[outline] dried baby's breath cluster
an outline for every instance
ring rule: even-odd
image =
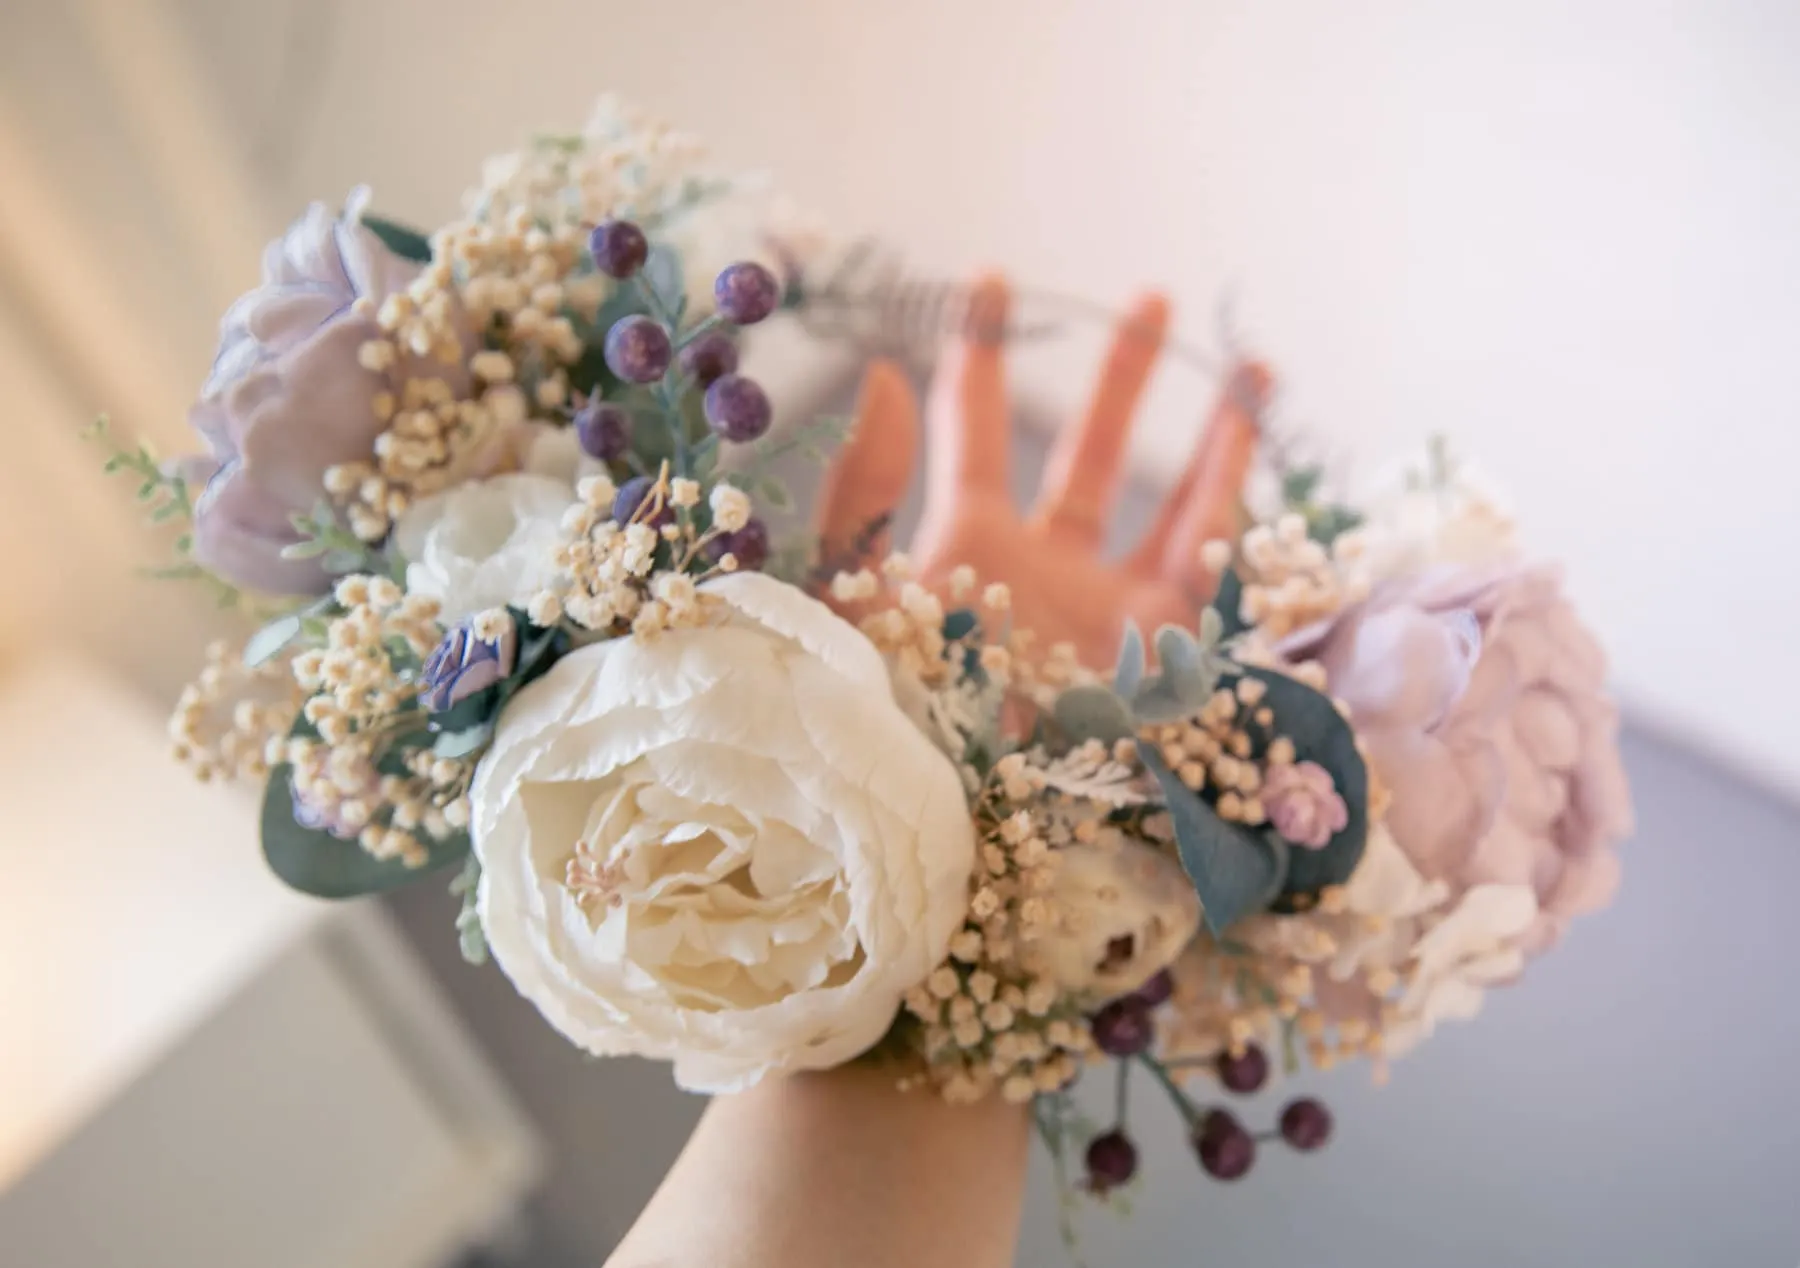
[[[242,645],[217,640],[206,648],[204,666],[195,680],[183,689],[168,725],[175,758],[189,766],[199,780],[267,777],[269,746],[287,735],[300,709],[303,696],[286,657],[277,657],[254,667],[245,666]]]
[[[280,756],[291,764],[296,821],[357,842],[374,857],[420,866],[428,859],[425,840],[445,840],[468,823],[467,783],[473,768],[470,762],[435,756],[428,747],[397,753],[393,742],[405,733],[421,731],[424,722],[410,668],[430,653],[441,637],[435,600],[405,593],[389,578],[356,575],[339,580],[334,596],[344,612],[328,624],[324,646],[303,651],[292,660],[297,686],[311,694],[301,711],[317,737],[297,736],[287,741]]]
[[[1085,1018],[1042,971],[1033,946],[1055,932],[1060,914],[1052,897],[1061,843],[1093,833],[1093,822],[1059,813],[1046,799],[1026,754],[1011,754],[997,763],[972,806],[981,842],[968,914],[961,930],[952,939],[949,957],[906,996],[906,1010],[919,1024],[916,1047],[927,1066],[921,1080],[952,1102],[972,1102],[997,1089],[1006,1100],[1019,1103],[1071,1083],[1093,1043]]]
[[[1205,548],[1206,564],[1217,571],[1234,562],[1243,583],[1240,617],[1272,641],[1329,616],[1367,597],[1371,585],[1368,571],[1363,565],[1367,541],[1362,533],[1354,530],[1338,535],[1329,548],[1309,538],[1305,519],[1297,514],[1286,514],[1271,525],[1258,525],[1245,532],[1235,557],[1228,542],[1209,542]]]
[[[952,570],[946,579],[950,600],[971,617],[962,630],[948,630],[944,602],[917,579],[911,557],[897,552],[886,557],[878,569],[839,573],[830,580],[830,595],[842,609],[869,612],[859,620],[859,628],[897,669],[933,693],[991,689],[1043,702],[1068,685],[1094,678],[1080,667],[1073,643],[1059,642],[1040,652],[1032,631],[1011,626],[1011,592],[1004,583],[979,584],[975,570],[965,566]],[[951,654],[954,646],[969,654]]]
[[[584,478],[578,487],[579,501],[566,512],[554,563],[564,579],[558,588],[543,590],[530,601],[527,613],[535,624],[546,627],[562,619],[596,632],[652,637],[663,630],[696,626],[704,620],[704,602],[697,583],[716,573],[735,572],[738,561],[724,546],[728,535],[749,523],[751,503],[745,492],[725,482],[714,486],[707,500],[707,527],[698,522],[702,488],[696,481],[670,476],[667,463],[622,524],[616,517],[617,488],[602,474]]]
[[[333,467],[325,482],[361,541],[379,541],[412,501],[487,469],[511,463],[520,423],[530,418],[564,419],[573,396],[569,376],[615,283],[596,270],[586,246],[589,230],[605,218],[627,216],[647,226],[704,198],[717,184],[697,175],[698,144],[663,124],[604,103],[587,132],[578,137],[541,139],[526,149],[490,162],[465,218],[442,227],[431,238],[431,260],[408,287],[365,311],[381,331],[358,352],[363,368],[386,375],[391,388],[376,395],[373,408],[385,429],[375,440],[373,459]]]
[[[1401,1018],[1396,995],[1405,987],[1413,970],[1408,961],[1395,966],[1376,964],[1357,974],[1358,995],[1366,988],[1367,1008],[1334,1014],[1321,1007],[1317,991],[1333,987],[1332,964],[1348,958],[1365,961],[1380,944],[1393,942],[1393,923],[1388,917],[1352,910],[1344,887],[1327,887],[1306,917],[1258,916],[1233,935],[1253,940],[1253,947],[1200,935],[1173,968],[1174,992],[1161,1035],[1164,1059],[1176,1064],[1207,1061],[1224,1052],[1239,1056],[1250,1042],[1270,1045],[1279,1040],[1291,1050],[1302,1045],[1310,1063],[1321,1071],[1354,1057],[1381,1058],[1386,1051],[1384,1029]]]
[[[1194,718],[1146,728],[1140,739],[1156,745],[1164,762],[1190,790],[1215,793],[1214,810],[1225,820],[1259,827],[1268,818],[1260,794],[1267,767],[1290,765],[1296,760],[1293,740],[1275,732],[1273,711],[1263,703],[1267,684],[1253,677],[1242,677],[1231,687],[1219,687]],[[1294,676],[1323,685],[1323,671]]]

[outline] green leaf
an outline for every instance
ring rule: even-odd
[[[263,855],[276,875],[292,888],[319,898],[340,899],[382,892],[418,879],[430,871],[457,862],[469,853],[468,835],[459,833],[444,843],[421,838],[428,850],[428,860],[421,868],[408,868],[398,860],[377,860],[354,841],[345,841],[324,832],[303,827],[294,820],[289,766],[282,765],[273,772],[265,790],[261,819]]]
[[[1140,745],[1140,757],[1158,781],[1174,826],[1178,855],[1198,894],[1206,927],[1216,936],[1245,916],[1264,909],[1282,889],[1285,859],[1276,847],[1248,829],[1224,821],[1195,793],[1186,787],[1152,748]]]
[[[431,245],[427,236],[418,230],[387,218],[365,213],[361,218],[361,224],[371,232],[392,252],[403,259],[418,263],[429,263],[432,257]]]
[[[1354,731],[1325,695],[1290,677],[1271,670],[1250,667],[1242,672],[1266,684],[1264,703],[1274,713],[1274,731],[1293,740],[1297,761],[1313,761],[1330,773],[1349,813],[1347,825],[1320,849],[1293,848],[1283,888],[1284,895],[1315,894],[1328,885],[1346,883],[1362,856],[1368,835],[1369,780],[1367,766],[1356,748]]]
[[[948,641],[959,641],[977,632],[980,628],[978,615],[972,609],[963,608],[953,610],[946,614],[942,626],[943,637]]]
[[[1145,648],[1141,634],[1134,620],[1127,619],[1116,662],[1112,685],[1115,693],[1125,700],[1130,700],[1137,694],[1145,669]]]
[[[709,434],[690,448],[689,459],[689,466],[691,478],[703,483],[711,479],[720,455],[720,440],[716,434]]]
[[[757,498],[774,510],[785,511],[792,508],[793,503],[785,484],[780,480],[770,477],[762,480],[758,485]]]
[[[301,615],[296,613],[279,617],[265,625],[249,638],[241,655],[245,666],[253,668],[266,662],[278,653],[303,631],[303,621]]]
[[[1282,478],[1282,499],[1289,507],[1301,507],[1311,502],[1323,480],[1324,471],[1322,466],[1314,465],[1289,470]]]
[[[1235,569],[1227,568],[1221,577],[1215,596],[1207,611],[1216,614],[1219,622],[1219,641],[1235,638],[1249,628],[1241,615],[1243,587],[1241,579]]]
[[[1099,739],[1109,744],[1136,735],[1131,712],[1126,705],[1110,688],[1097,684],[1088,684],[1067,689],[1059,695],[1054,707],[1054,716],[1059,726],[1075,740]]]
[[[672,315],[678,312],[685,304],[686,286],[679,254],[665,243],[657,243],[651,249],[640,274],[643,284],[649,288],[665,312]]]
[[[1330,546],[1339,536],[1360,526],[1366,518],[1358,511],[1344,506],[1329,506],[1317,510],[1308,515],[1308,536],[1323,545]]]
[[[436,756],[449,759],[463,758],[487,745],[494,733],[494,722],[488,721],[461,730],[440,732],[431,748]]]
[[[488,957],[488,949],[479,916],[478,894],[481,871],[480,861],[472,852],[448,888],[453,896],[460,897],[462,901],[455,923],[459,938],[459,948],[464,959],[471,964],[484,963]]]
[[[1217,675],[1210,672],[1201,648],[1193,635],[1177,626],[1167,625],[1159,629],[1155,639],[1162,679],[1172,686],[1175,697],[1196,710],[1204,703],[1216,684]]]

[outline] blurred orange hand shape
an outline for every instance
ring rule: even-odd
[[[1034,631],[1041,646],[1068,640],[1091,669],[1110,669],[1127,617],[1147,631],[1171,622],[1192,629],[1217,582],[1200,561],[1207,540],[1235,538],[1242,490],[1256,447],[1259,419],[1273,384],[1267,369],[1249,362],[1233,367],[1191,460],[1142,543],[1123,560],[1101,556],[1105,527],[1119,488],[1121,463],[1134,409],[1154,367],[1168,324],[1168,305],[1160,295],[1145,296],[1121,319],[1087,413],[1056,440],[1030,514],[1016,508],[1009,492],[1009,429],[1002,341],[986,333],[1004,329],[1008,295],[1003,279],[988,276],[973,289],[966,334],[945,350],[924,409],[928,443],[924,511],[909,551],[921,582],[942,593],[953,567],[972,565],[982,582],[1008,582],[1017,627]],[[887,550],[886,533],[871,541],[868,529],[892,514],[910,485],[919,446],[918,408],[899,367],[876,361],[865,374],[852,436],[827,474],[820,505],[820,536],[827,558],[864,566]]]

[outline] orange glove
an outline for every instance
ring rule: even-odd
[[[1192,629],[1218,581],[1201,563],[1201,547],[1210,539],[1235,538],[1242,490],[1256,447],[1260,417],[1273,385],[1268,370],[1251,362],[1234,367],[1184,473],[1143,542],[1126,560],[1110,561],[1100,554],[1133,411],[1155,364],[1168,324],[1168,304],[1161,296],[1147,295],[1121,320],[1087,414],[1059,437],[1049,458],[1036,504],[1027,516],[1014,505],[1009,492],[1009,414],[1000,341],[979,333],[1004,328],[1008,296],[1005,280],[990,275],[973,290],[967,334],[949,345],[932,383],[924,417],[929,439],[923,516],[909,551],[923,583],[942,591],[953,567],[970,564],[983,582],[1008,582],[1017,626],[1034,631],[1041,646],[1068,640],[1091,669],[1111,667],[1127,617],[1147,631],[1171,622]],[[853,434],[827,475],[819,507],[819,534],[827,559],[850,558],[869,525],[893,512],[910,484],[918,453],[918,407],[899,367],[878,360],[864,377]],[[884,534],[867,552],[876,559],[888,549]]]

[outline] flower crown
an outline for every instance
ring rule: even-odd
[[[1079,1135],[1068,1089],[1096,1064],[1148,1071],[1186,1120],[1205,1171],[1228,1180],[1250,1168],[1258,1139],[1210,1090],[1256,1091],[1272,1064],[1390,1058],[1462,1015],[1610,893],[1628,812],[1600,656],[1549,571],[1521,560],[1504,516],[1441,455],[1390,494],[1355,509],[1326,499],[1319,468],[1290,469],[1248,523],[1236,517],[1264,383],[1241,369],[1205,443],[1222,447],[1229,516],[1176,561],[1206,599],[1146,636],[1119,611],[1090,611],[1102,637],[1074,645],[1043,640],[1018,578],[883,550],[885,515],[841,541],[806,532],[778,546],[765,515],[786,503],[777,460],[844,440],[835,421],[772,436],[770,399],[739,367],[740,332],[806,303],[806,289],[754,259],[701,263],[735,223],[764,238],[739,183],[701,172],[690,141],[614,110],[576,137],[547,140],[491,166],[465,217],[427,237],[369,213],[364,190],[339,215],[315,205],[268,251],[263,284],[233,306],[193,418],[207,451],[164,467],[140,450],[117,449],[110,465],[136,471],[159,518],[189,518],[176,568],[269,615],[247,646],[215,646],[171,719],[176,754],[200,776],[264,780],[263,851],[282,880],[319,897],[359,896],[453,868],[465,954],[492,957],[556,1028],[590,1052],[667,1058],[682,1087],[715,1092],[864,1057],[947,1099],[1029,1101],[1056,1156],[1085,1149],[1085,1188],[1104,1196],[1137,1170],[1127,1126]],[[1282,1111],[1277,1132],[1300,1150],[1323,1144],[1332,1120],[1315,1099]],[[1082,663],[1097,642],[1118,650],[1110,665]],[[839,460],[837,495],[859,478]]]

